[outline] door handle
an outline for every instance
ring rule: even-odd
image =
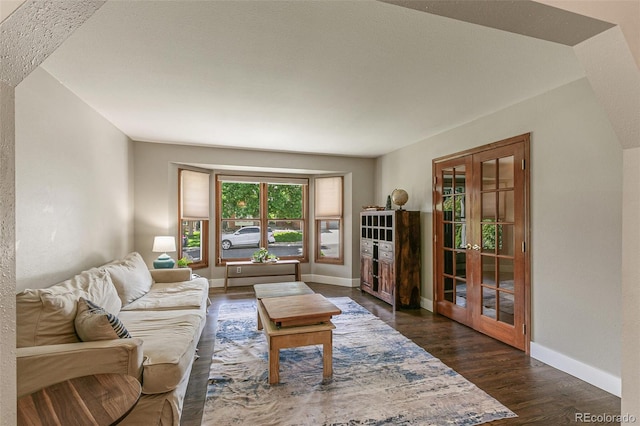
[[[475,244],[472,246],[471,244],[467,244],[466,247],[467,250],[471,250],[472,249],[478,251],[480,250],[480,246],[476,244]]]

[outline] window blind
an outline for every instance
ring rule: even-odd
[[[210,174],[188,170],[181,170],[180,178],[181,212],[181,219],[188,220],[209,220],[209,186]]]
[[[334,177],[323,177],[315,179],[315,219],[328,218],[338,218],[342,217],[343,201],[343,180],[341,176]]]

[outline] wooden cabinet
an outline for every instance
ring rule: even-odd
[[[386,210],[384,211],[369,211],[361,212],[361,252],[360,259],[361,281],[361,290],[389,303],[395,308],[420,308],[421,266],[420,243],[420,212],[403,210]]]
[[[373,264],[372,251],[368,251],[367,249],[361,249],[361,287],[366,287],[369,289],[366,291],[370,292],[373,284]],[[368,243],[372,243],[369,240]]]

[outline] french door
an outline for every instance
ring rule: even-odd
[[[530,285],[529,236],[529,176],[528,169],[529,133],[469,151],[434,160],[434,295],[436,312],[527,352],[529,348]]]

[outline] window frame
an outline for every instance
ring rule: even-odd
[[[215,242],[215,249],[217,253],[214,266],[225,266],[227,262],[251,260],[251,257],[243,257],[223,259],[221,243],[223,224],[226,219],[222,217],[222,182],[232,182],[236,179],[241,182],[256,183],[260,185],[260,207],[259,218],[249,219],[257,224],[261,229],[260,242],[260,247],[268,247],[267,238],[270,222],[281,220],[290,220],[302,223],[301,228],[303,232],[302,248],[303,256],[278,256],[284,260],[298,260],[302,263],[307,263],[309,259],[309,214],[308,210],[309,200],[309,178],[305,177],[281,175],[268,176],[249,174],[239,174],[235,175],[225,174],[215,174],[215,181],[216,229]],[[269,184],[300,184],[302,188],[302,218],[296,219],[268,219],[268,188]]]
[[[201,260],[197,262],[192,262],[187,266],[193,270],[207,268],[209,267],[209,220],[199,220],[201,223],[200,230]],[[181,259],[184,255],[182,249],[183,222],[187,221],[196,222],[198,220],[184,219],[182,217],[182,171],[197,171],[188,169],[178,168],[178,203],[177,214],[178,226],[177,247],[178,259]]]
[[[314,214],[315,236],[314,259],[315,263],[327,264],[344,265],[344,176],[319,176],[314,179]],[[316,213],[317,209],[318,195],[316,181],[325,178],[340,178],[340,189],[341,203],[340,214],[338,215],[317,216]],[[321,237],[322,229],[322,222],[326,222],[329,221],[339,221],[339,242],[338,257],[327,257],[321,256],[322,250],[321,245],[322,241]]]

